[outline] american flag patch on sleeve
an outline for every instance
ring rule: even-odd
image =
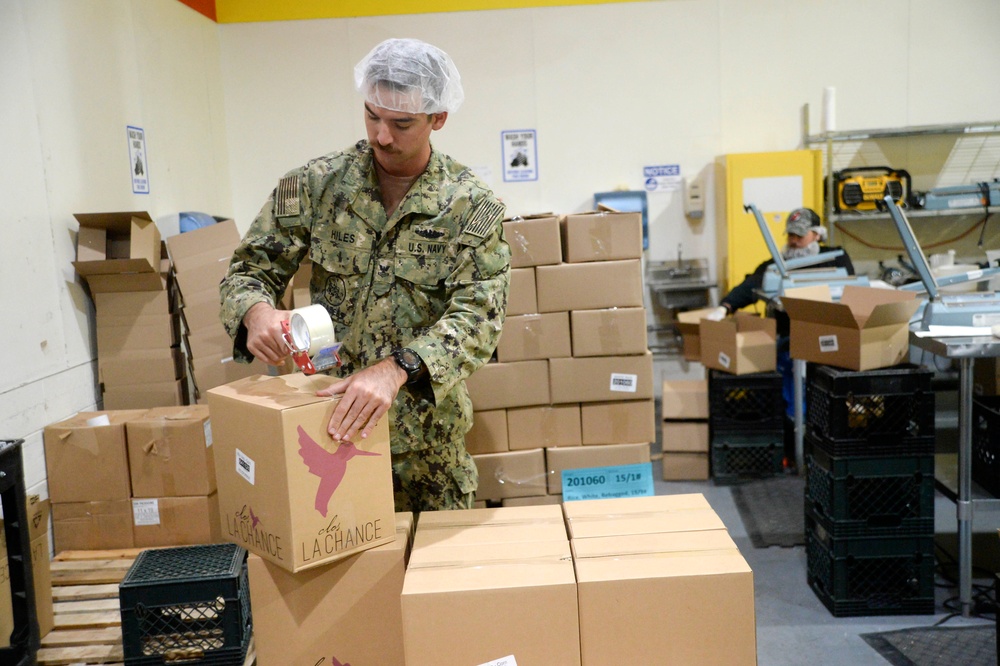
[[[497,201],[489,201],[478,208],[465,226],[462,232],[480,238],[484,238],[493,230],[496,220],[500,217],[501,219],[505,209],[505,205]]]
[[[275,213],[276,217],[283,217],[298,216],[300,212],[299,189],[299,176],[288,176],[280,180],[275,193]]]

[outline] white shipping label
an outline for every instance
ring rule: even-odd
[[[839,351],[838,340],[836,335],[825,335],[818,338],[820,352],[835,352]]]
[[[135,499],[132,501],[133,507],[133,521],[135,526],[154,526],[160,524],[160,518],[158,508],[158,499]]]
[[[209,418],[204,425],[204,436],[207,448],[212,446],[212,439],[211,422]]]
[[[255,465],[254,461],[241,451],[236,448],[236,472],[253,486],[255,483]]]
[[[634,393],[637,391],[638,375],[629,374],[613,373],[611,375],[609,391],[624,392]]]
[[[515,658],[512,654],[508,656],[479,665],[480,666],[517,666]]]
[[[718,361],[724,368],[728,369],[730,368],[731,360],[729,356],[723,352],[720,352],[718,356]]]

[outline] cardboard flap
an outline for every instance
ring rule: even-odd
[[[679,312],[676,315],[677,322],[688,324],[696,324],[707,315],[715,310],[717,308],[703,308],[701,309]]]
[[[126,233],[130,231],[133,217],[152,222],[149,213],[144,211],[136,211],[134,212],[96,213],[80,214],[74,214],[80,225],[85,227],[102,229],[115,233]]]
[[[154,273],[154,269],[146,259],[111,259],[102,261],[74,261],[73,265],[81,276],[88,277],[93,275],[118,274]]]
[[[814,286],[787,290],[781,300],[784,309],[790,319],[825,324],[834,327],[859,328],[859,324],[850,307],[842,302],[833,304],[828,285],[818,285]]]
[[[771,340],[776,339],[776,320],[769,317],[761,317],[754,315],[743,313],[738,313],[732,318],[736,325],[736,330],[740,333],[749,333],[758,332],[763,333],[769,336]]]
[[[267,375],[254,375],[212,389],[208,392],[280,410],[340,399],[337,397],[324,397],[315,395],[316,391],[323,389],[341,380],[325,375],[316,375],[308,376],[300,373],[272,377]]]
[[[844,291],[841,302],[848,305],[854,313],[862,328],[873,328],[882,326],[899,324],[908,320],[916,311],[920,304],[915,292],[847,286]]]

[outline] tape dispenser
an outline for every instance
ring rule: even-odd
[[[314,304],[309,306],[292,310],[289,319],[281,322],[283,339],[290,350],[293,361],[307,376],[342,365],[338,353],[342,343],[336,343],[333,322],[324,305]]]

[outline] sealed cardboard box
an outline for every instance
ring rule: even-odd
[[[708,380],[664,380],[662,384],[662,400],[661,407],[663,419],[707,419],[709,415]]]
[[[199,398],[204,399],[207,391],[212,388],[256,375],[269,374],[269,366],[261,361],[255,359],[251,364],[237,363],[230,352],[229,354],[192,359],[194,381],[199,393]]]
[[[509,316],[538,313],[535,277],[535,268],[513,268],[510,272],[510,282],[506,315]]]
[[[254,376],[212,389],[208,394],[223,537],[294,573],[394,540],[394,507],[387,419],[382,419],[368,437],[354,442],[333,442],[326,429],[339,398],[318,397],[316,392],[339,381],[332,376],[293,374],[276,377]]]
[[[142,548],[219,543],[223,541],[221,530],[217,493],[207,496],[147,498],[132,499],[133,537],[135,547]]]
[[[686,360],[700,362],[701,358],[700,339],[700,321],[706,316],[715,310],[715,308],[705,308],[701,309],[679,312],[676,315],[675,327],[682,336],[683,356]]]
[[[128,500],[131,495],[126,443],[126,422],[143,414],[145,410],[121,410],[123,411],[81,412],[66,420],[45,427],[43,435],[50,498],[53,503],[86,502],[105,500]]]
[[[501,507],[507,507],[539,506],[546,505],[557,505],[561,503],[562,499],[561,495],[540,495],[534,496],[515,498],[506,498],[501,501]]]
[[[582,445],[595,445],[635,442],[653,442],[656,438],[656,427],[655,404],[652,399],[581,404],[580,408],[582,429]]]
[[[262,664],[378,664],[386,666],[404,666],[401,596],[413,520],[412,513],[396,513],[396,540],[362,552],[328,565],[293,574],[253,554],[248,557],[248,571],[254,626],[254,643],[258,661]]]
[[[662,451],[667,452],[686,452],[707,454],[709,450],[709,430],[708,423],[704,421],[663,421],[662,426]]]
[[[414,537],[414,553],[431,548],[522,542],[536,543],[546,541],[566,542],[567,535],[561,507],[555,506],[522,506],[516,507],[486,508],[456,511],[434,511],[422,513]]]
[[[486,411],[506,408],[550,404],[549,377],[549,360],[531,360],[506,363],[488,363],[482,366],[466,380],[467,387],[474,409],[478,411]]]
[[[477,499],[498,501],[509,497],[537,495],[545,492],[546,484],[545,456],[542,448],[524,450],[478,455],[473,455],[479,474],[479,484],[476,493]]]
[[[31,565],[36,615],[39,627],[40,636],[44,638],[54,627],[54,618],[48,532],[50,508],[50,500],[41,500],[36,494],[26,497],[26,508],[31,556]],[[11,603],[9,577],[9,564],[7,556],[6,541],[2,528],[4,522],[0,519],[0,647],[10,646],[10,637],[14,624]]]
[[[793,358],[859,371],[892,366],[906,361],[909,351],[909,320],[921,303],[914,292],[851,286],[845,287],[839,302],[833,302],[828,285],[789,289],[781,299],[790,320],[790,353]]]
[[[163,289],[164,285],[160,275],[161,241],[159,230],[147,212],[74,214],[79,226],[77,241],[77,259],[73,264],[79,274],[85,278],[92,293],[111,291],[150,291]]]
[[[507,411],[507,424],[510,450],[519,450],[548,447],[569,446],[578,446],[582,444],[580,405],[576,404],[551,405],[512,409]]]
[[[653,399],[653,369],[652,354],[648,352],[642,355],[626,356],[571,358],[550,359],[549,364],[552,403],[595,402]]]
[[[513,655],[519,665],[575,666],[579,664],[580,640],[575,578],[568,543],[563,540],[534,543],[499,543],[414,550],[406,572],[401,599],[406,666],[466,666],[489,663]]]
[[[588,664],[666,664],[686,666],[697,664],[756,665],[756,634],[752,571],[727,533],[719,530],[678,533],[574,539],[572,543],[578,586],[582,661]],[[627,599],[629,612],[621,612],[622,599]]]
[[[582,469],[594,467],[625,465],[650,462],[649,442],[637,443],[602,445],[546,449],[546,459],[548,471],[548,494],[562,494],[562,471],[568,469]]]
[[[132,508],[130,499],[121,500],[63,503],[55,503],[51,504],[55,552],[71,550],[94,550],[132,548],[134,544],[132,528]]]
[[[500,409],[473,413],[473,426],[465,436],[466,450],[473,455],[504,452],[509,450],[509,446],[507,422],[507,410]]]
[[[725,526],[701,493],[685,493],[681,494],[574,501],[563,504],[563,510],[571,539],[671,532],[710,530],[725,530]]]
[[[759,372],[773,371],[776,366],[776,320],[739,313],[722,321],[700,320],[700,339],[701,361],[704,366],[737,375]]]
[[[572,353],[568,312],[519,315],[506,317],[496,351],[498,360],[504,362],[565,357],[569,357]]]
[[[706,480],[710,477],[709,453],[694,453],[664,452],[662,459],[662,477],[664,481],[697,480]]]
[[[536,267],[536,283],[539,312],[547,312],[598,309],[617,307],[643,307],[643,283],[640,259],[545,266]]]
[[[630,259],[638,259],[642,257],[643,246],[642,233],[642,214],[637,212],[619,212],[602,211],[564,216],[561,225],[564,260],[569,263]]]
[[[692,510],[710,510],[711,506],[702,493],[679,493],[679,494],[584,500],[567,503],[561,507],[570,532],[570,537],[589,536],[585,534],[574,534],[572,529],[575,522],[596,519],[605,519],[616,516],[639,515]]]
[[[511,268],[520,268],[551,264],[558,264],[562,262],[562,253],[559,224],[559,219],[551,215],[539,215],[513,218],[503,222],[504,233],[511,250]]]
[[[610,308],[595,310],[577,310],[570,313],[571,323],[572,355],[576,357],[645,354],[648,346],[646,315],[646,309],[639,307],[629,308]]]

